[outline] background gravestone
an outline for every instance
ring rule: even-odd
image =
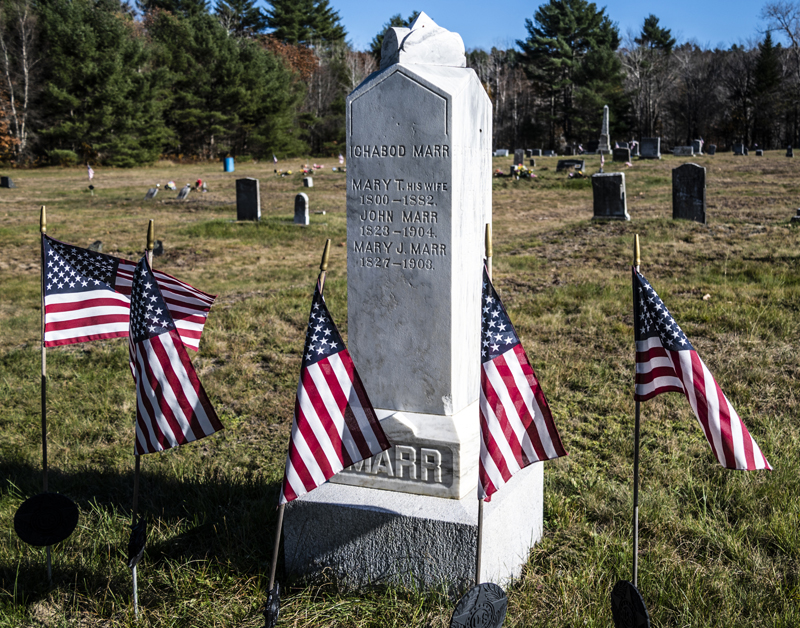
[[[11,178],[7,176],[3,176],[1,177],[0,178],[0,188],[14,188],[15,186]]]
[[[689,157],[694,155],[694,150],[692,146],[676,146],[673,150],[673,156],[680,157]]]
[[[787,148],[786,157],[790,157],[793,158],[793,148],[790,144]]]
[[[259,221],[261,216],[260,197],[260,184],[258,179],[252,178],[242,178],[236,180],[236,195],[237,221]]]
[[[524,151],[521,149],[516,149],[514,155],[514,165],[522,165],[524,162]]]
[[[149,188],[144,198],[144,200],[150,200],[154,199],[157,194],[160,188],[156,187],[154,188]]]
[[[535,157],[538,156],[542,156],[542,149],[531,149],[531,156]]]
[[[640,159],[661,159],[661,140],[660,136],[655,138],[642,138],[640,144]]]
[[[300,193],[295,196],[294,217],[294,224],[305,225],[310,225],[309,208],[309,201],[308,196],[304,193]]]
[[[612,152],[612,162],[630,162],[630,149],[626,147],[624,148],[614,148]]]
[[[600,138],[597,150],[601,153],[611,153],[610,141],[609,120],[609,109],[606,104],[603,109],[603,114]]]
[[[631,149],[631,157],[636,157],[640,156],[639,149],[639,143],[633,143],[633,145],[628,147]]]
[[[533,155],[533,150],[531,149],[526,149],[526,156],[528,157],[532,157]]]
[[[549,150],[551,149],[543,151],[543,152],[542,156],[551,157],[557,156],[554,150]]]
[[[573,156],[575,153],[575,148],[571,146],[566,146],[564,150],[564,155],[567,156]]]
[[[755,155],[761,157],[759,156],[763,156],[763,149],[758,149],[755,151]]]
[[[529,168],[531,168],[531,169],[535,168],[535,159],[531,158],[530,160],[529,158]]]
[[[618,142],[616,146],[616,148],[630,148],[629,144],[630,143],[622,141],[624,142]]]
[[[740,156],[748,154],[746,152],[746,150],[744,144],[738,143],[733,145],[733,149],[734,155]]]
[[[304,187],[310,188],[313,187],[313,178],[311,177],[304,177],[303,179],[303,183]]]
[[[693,163],[688,163],[672,170],[673,219],[686,219],[706,224],[706,168]]]
[[[627,210],[625,179],[625,173],[600,173],[592,176],[593,200],[593,220],[631,220]]]
[[[692,144],[693,152],[696,155],[701,155],[703,154],[702,149],[703,145],[703,141],[701,140],[693,140]]]
[[[707,149],[707,154],[711,156],[715,155],[717,149],[717,145],[715,144],[710,144]]]
[[[508,149],[499,149],[495,150],[494,155],[496,157],[505,157],[509,155],[509,153]]]
[[[186,184],[179,192],[177,197],[177,200],[183,201],[187,199],[190,191],[192,187],[188,184]]]
[[[600,143],[598,140],[591,140],[586,143],[586,152],[590,154],[595,154],[598,150]]]
[[[573,169],[578,169],[583,171],[585,167],[585,160],[575,159],[567,159],[563,160],[559,160],[557,164],[556,172],[560,172],[564,170]]]

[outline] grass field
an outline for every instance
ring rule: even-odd
[[[279,178],[270,164],[244,164],[226,175],[219,163],[97,171],[91,196],[83,168],[9,171],[18,187],[0,192],[0,626],[260,626],[282,474],[310,299],[325,238],[334,242],[326,290],[327,303],[343,334],[347,331],[345,174],[332,172],[328,160],[310,190],[302,188],[302,174]],[[800,230],[790,224],[800,193],[800,162],[775,151],[762,158],[697,157],[708,173],[708,226],[671,220],[671,170],[683,160],[639,161],[626,171],[630,223],[592,223],[590,182],[555,173],[556,158],[537,158],[537,180],[494,180],[495,282],[546,394],[570,456],[545,465],[545,532],[520,580],[510,587],[507,626],[611,627],[609,595],[615,581],[630,578],[630,519],[632,510],[633,340],[630,271],[633,234],[642,236],[642,270],[697,349],[772,464],[774,472],[731,472],[718,466],[683,395],[663,395],[642,405],[640,585],[655,627],[798,627],[800,616]],[[22,501],[41,490],[39,206],[47,205],[49,235],[83,247],[102,239],[105,253],[138,260],[151,217],[166,251],[154,266],[218,296],[194,363],[226,429],[219,434],[174,451],[144,457],[140,506],[150,519],[148,545],[139,572],[141,617],[134,622],[126,558],[133,482],[134,390],[127,364],[127,339],[48,349],[50,489],[70,496],[80,507],[80,523],[71,537],[53,548],[53,583],[47,583],[43,550],[24,545],[14,533],[13,516]],[[411,591],[382,588],[358,594],[342,592],[332,583],[310,587],[296,583],[285,591],[279,626],[405,627],[449,625],[452,601]],[[260,177],[263,216],[260,225],[235,223],[235,177]],[[162,187],[171,178],[180,186],[201,177],[212,190],[180,204]],[[293,198],[301,190],[309,194],[313,214],[308,228],[292,226]],[[163,184],[155,202],[142,201],[147,187]],[[494,165],[507,172],[511,158],[497,158]],[[597,171],[599,158],[589,157],[587,170]],[[300,160],[279,165],[297,170]]]

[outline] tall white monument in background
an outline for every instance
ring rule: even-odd
[[[606,104],[603,109],[603,115],[600,139],[597,153],[611,153],[609,123],[609,109]]]
[[[297,575],[327,573],[352,586],[389,581],[424,587],[443,585],[462,590],[475,576],[479,426],[481,286],[485,224],[491,221],[491,103],[475,72],[467,68],[463,40],[422,13],[409,28],[389,28],[384,37],[380,69],[347,96],[347,192],[348,348],[393,448],[336,475],[330,482],[293,503],[286,510],[285,555],[287,572]],[[484,508],[483,579],[499,581],[519,573],[542,527],[542,464],[536,464],[522,472]]]

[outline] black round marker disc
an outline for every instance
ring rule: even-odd
[[[627,581],[619,581],[612,590],[611,597],[612,614],[615,628],[650,628],[649,616],[643,599],[637,588],[631,583]]]
[[[77,525],[79,517],[78,507],[66,496],[56,493],[41,493],[28,499],[20,506],[15,515],[14,525],[17,535],[25,542],[34,546],[43,546],[52,545],[64,540],[69,537]]]
[[[449,628],[500,628],[504,622],[508,602],[506,594],[501,587],[493,583],[483,583],[470,589],[459,601],[454,611]]]

